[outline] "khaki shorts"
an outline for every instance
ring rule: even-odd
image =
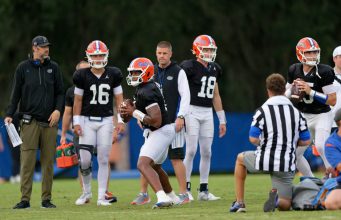
[[[291,199],[292,199],[292,190],[293,186],[292,182],[294,178],[295,174],[296,173],[292,171],[288,172],[278,172],[276,171],[272,172],[266,171],[262,171],[255,169],[255,164],[256,156],[255,151],[246,151],[242,153],[244,157],[243,161],[245,166],[250,173],[263,173],[270,174],[272,183],[272,187],[273,189],[277,189],[278,194],[280,198]]]

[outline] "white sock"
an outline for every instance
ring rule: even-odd
[[[158,203],[161,202],[169,201],[170,199],[163,190],[159,190],[161,191],[156,192],[157,200],[158,198]]]
[[[91,193],[91,181],[92,173],[90,173],[90,174],[86,176],[82,176],[83,180],[83,191],[86,193]]]

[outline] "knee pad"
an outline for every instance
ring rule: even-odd
[[[79,165],[80,171],[82,175],[83,176],[87,176],[91,173],[92,169],[92,157],[94,149],[95,148],[91,145],[80,145],[79,148],[81,153],[81,149],[82,150],[84,150],[89,152],[90,154],[90,162],[89,166],[83,167],[82,164],[81,154],[80,152],[79,155]]]

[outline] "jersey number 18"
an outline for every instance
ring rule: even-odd
[[[206,97],[211,99],[212,98],[213,98],[214,89],[216,80],[216,77],[211,76],[207,78],[206,76],[205,76],[201,78],[201,82],[202,82],[200,93],[199,91],[198,96],[199,97],[205,98]]]

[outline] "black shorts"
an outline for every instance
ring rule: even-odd
[[[171,144],[169,147],[168,154],[168,158],[171,160],[175,159],[179,159],[183,160],[185,156],[184,148],[183,147],[179,148],[172,149]]]

